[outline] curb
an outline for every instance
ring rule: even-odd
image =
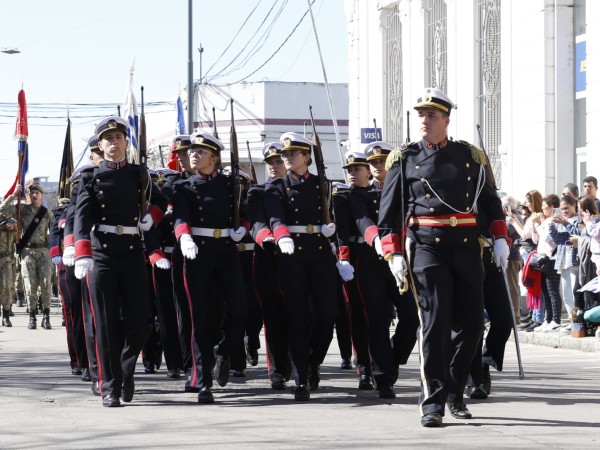
[[[600,339],[593,336],[592,337],[576,338],[557,332],[529,332],[519,331],[518,333],[520,343],[524,343],[563,349],[578,350],[588,352],[600,352]]]

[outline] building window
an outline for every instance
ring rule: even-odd
[[[444,0],[427,0],[424,14],[425,22],[425,85],[429,87],[434,87],[447,94],[447,8]]]
[[[385,27],[383,31],[384,45],[384,87],[385,91],[383,96],[385,104],[384,107],[384,130],[387,142],[395,146],[401,145],[403,138],[403,106],[402,101],[403,95],[402,72],[402,27],[397,4],[394,8],[389,10],[385,19]]]
[[[501,158],[499,152],[499,148],[501,141],[501,36],[500,32],[501,18],[501,0],[476,0],[477,13],[476,17],[478,21],[477,39],[480,61],[478,102],[479,106],[479,115],[481,123],[481,132],[484,146],[490,160],[491,166],[497,183],[497,187],[501,189]]]

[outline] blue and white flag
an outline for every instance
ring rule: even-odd
[[[177,108],[177,122],[175,134],[177,134],[182,135],[186,133],[185,121],[182,101],[179,95],[178,95],[176,104]]]
[[[139,162],[138,151],[139,122],[138,115],[137,103],[133,92],[134,86],[133,73],[134,75],[134,66],[132,65],[130,72],[130,77],[124,105],[122,109],[122,116],[128,123],[128,136],[129,140],[128,161],[137,163]]]

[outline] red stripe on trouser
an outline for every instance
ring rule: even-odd
[[[94,339],[94,343],[96,351],[97,366],[98,376],[98,385],[100,392],[101,397],[103,396],[102,389],[103,373],[101,359],[99,355],[98,342],[96,336]],[[85,279],[86,284],[88,288],[88,292],[90,303],[90,309],[92,313],[94,328],[97,329],[97,325],[96,314],[94,307],[94,303],[92,295],[92,291],[90,287],[89,280],[89,273]]]

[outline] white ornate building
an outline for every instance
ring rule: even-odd
[[[528,190],[537,189],[544,193],[560,193],[566,182],[580,182],[587,175],[600,176],[600,138],[592,134],[600,119],[600,28],[594,28],[600,17],[600,2],[575,0],[345,0],[349,39],[349,141],[351,148],[361,148],[361,128],[371,127],[374,119],[381,125],[383,138],[396,145],[407,138],[407,110],[410,114],[411,140],[419,140],[416,115],[412,107],[425,86],[433,86],[445,91],[458,107],[451,115],[450,136],[480,145],[476,124],[480,124],[484,145],[492,161],[499,187],[521,199]]]

